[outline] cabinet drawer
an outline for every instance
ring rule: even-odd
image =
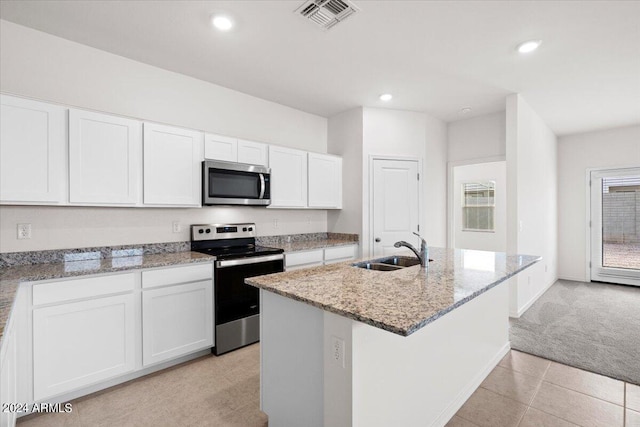
[[[323,249],[310,251],[298,252],[289,253],[285,254],[285,263],[287,268],[297,266],[317,263],[322,264],[323,258]]]
[[[56,282],[39,284],[33,285],[33,306],[62,302],[130,291],[134,289],[136,281],[136,273],[126,273],[113,275],[67,280]]]
[[[327,263],[345,261],[343,260],[353,259],[355,256],[355,246],[351,245],[349,246],[345,246],[329,248],[325,248],[325,262]]]
[[[142,272],[142,288],[150,288],[166,285],[190,282],[211,279],[213,274],[213,267],[212,263],[203,263],[194,265],[167,268],[145,271]]]

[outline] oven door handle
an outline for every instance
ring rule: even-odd
[[[266,189],[266,185],[265,178],[263,173],[261,173],[259,174],[260,178],[260,182],[261,186],[259,197],[259,199],[263,199]]]
[[[260,263],[265,262],[283,260],[284,256],[281,254],[276,254],[278,255],[273,255],[257,257],[253,257],[231,260],[216,261],[216,268],[222,268]]]

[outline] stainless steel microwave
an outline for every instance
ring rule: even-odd
[[[220,161],[203,161],[203,205],[250,205],[265,206],[270,204],[270,169],[264,166]]]

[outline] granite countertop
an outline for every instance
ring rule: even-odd
[[[358,244],[358,241],[348,241],[340,239],[334,239],[328,238],[328,239],[312,241],[305,241],[277,243],[269,244],[268,246],[282,249],[286,252],[284,253],[325,248]]]
[[[15,300],[19,284],[23,282],[31,282],[43,280],[66,278],[87,275],[115,272],[202,262],[210,262],[214,259],[208,255],[188,251],[180,252],[145,254],[130,256],[81,260],[64,262],[18,265],[0,268],[0,343]]]
[[[504,253],[438,248],[430,248],[430,257],[435,260],[430,263],[428,271],[423,270],[419,265],[394,271],[380,271],[368,270],[352,266],[353,261],[301,270],[249,278],[245,282],[254,286],[403,336],[409,335],[454,309],[471,300],[540,260],[537,256],[518,255],[508,256]]]
[[[358,234],[332,233],[309,233],[307,234],[272,236],[265,236],[257,238],[258,243],[263,246],[273,247],[282,249],[286,252],[293,252],[325,248],[358,244]]]

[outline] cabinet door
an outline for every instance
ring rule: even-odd
[[[120,295],[36,309],[33,310],[34,399],[40,400],[76,389],[133,371],[135,364],[135,299],[133,294]]]
[[[238,162],[241,163],[268,166],[268,145],[261,143],[245,140],[238,140]]]
[[[329,264],[338,263],[346,261],[355,259],[356,255],[357,245],[349,245],[347,246],[343,246],[327,248],[324,249],[324,264],[328,265]]]
[[[58,106],[25,99],[2,95],[0,101],[0,202],[25,202],[49,204],[56,204],[66,201],[65,187],[66,183],[66,109]]]
[[[187,206],[201,206],[201,163],[203,159],[202,148],[203,135],[201,132],[155,124],[144,123],[144,162],[144,204]]]
[[[307,207],[307,152],[288,148],[273,146],[269,146],[269,163],[271,170],[271,203],[270,207]]]
[[[342,207],[342,158],[336,156],[313,153],[308,153],[308,207],[320,208],[339,209]]]
[[[139,200],[139,185],[142,169],[142,127],[139,121],[86,111],[69,109],[69,149],[70,203],[90,203],[128,205],[135,205]]]
[[[0,354],[0,402],[3,404],[20,403],[18,399],[17,389],[18,385],[17,380],[17,336],[14,327],[10,326],[3,334],[2,351]],[[15,426],[16,413],[10,408],[0,411],[0,427]]]
[[[323,249],[318,249],[314,250],[297,252],[285,253],[285,271],[291,271],[323,265]]]
[[[220,135],[210,134],[205,134],[205,159],[238,162],[238,144],[237,139]]]
[[[198,282],[147,290],[143,291],[142,299],[143,323],[143,365],[146,366],[167,360],[213,346],[213,303],[212,280]]]

